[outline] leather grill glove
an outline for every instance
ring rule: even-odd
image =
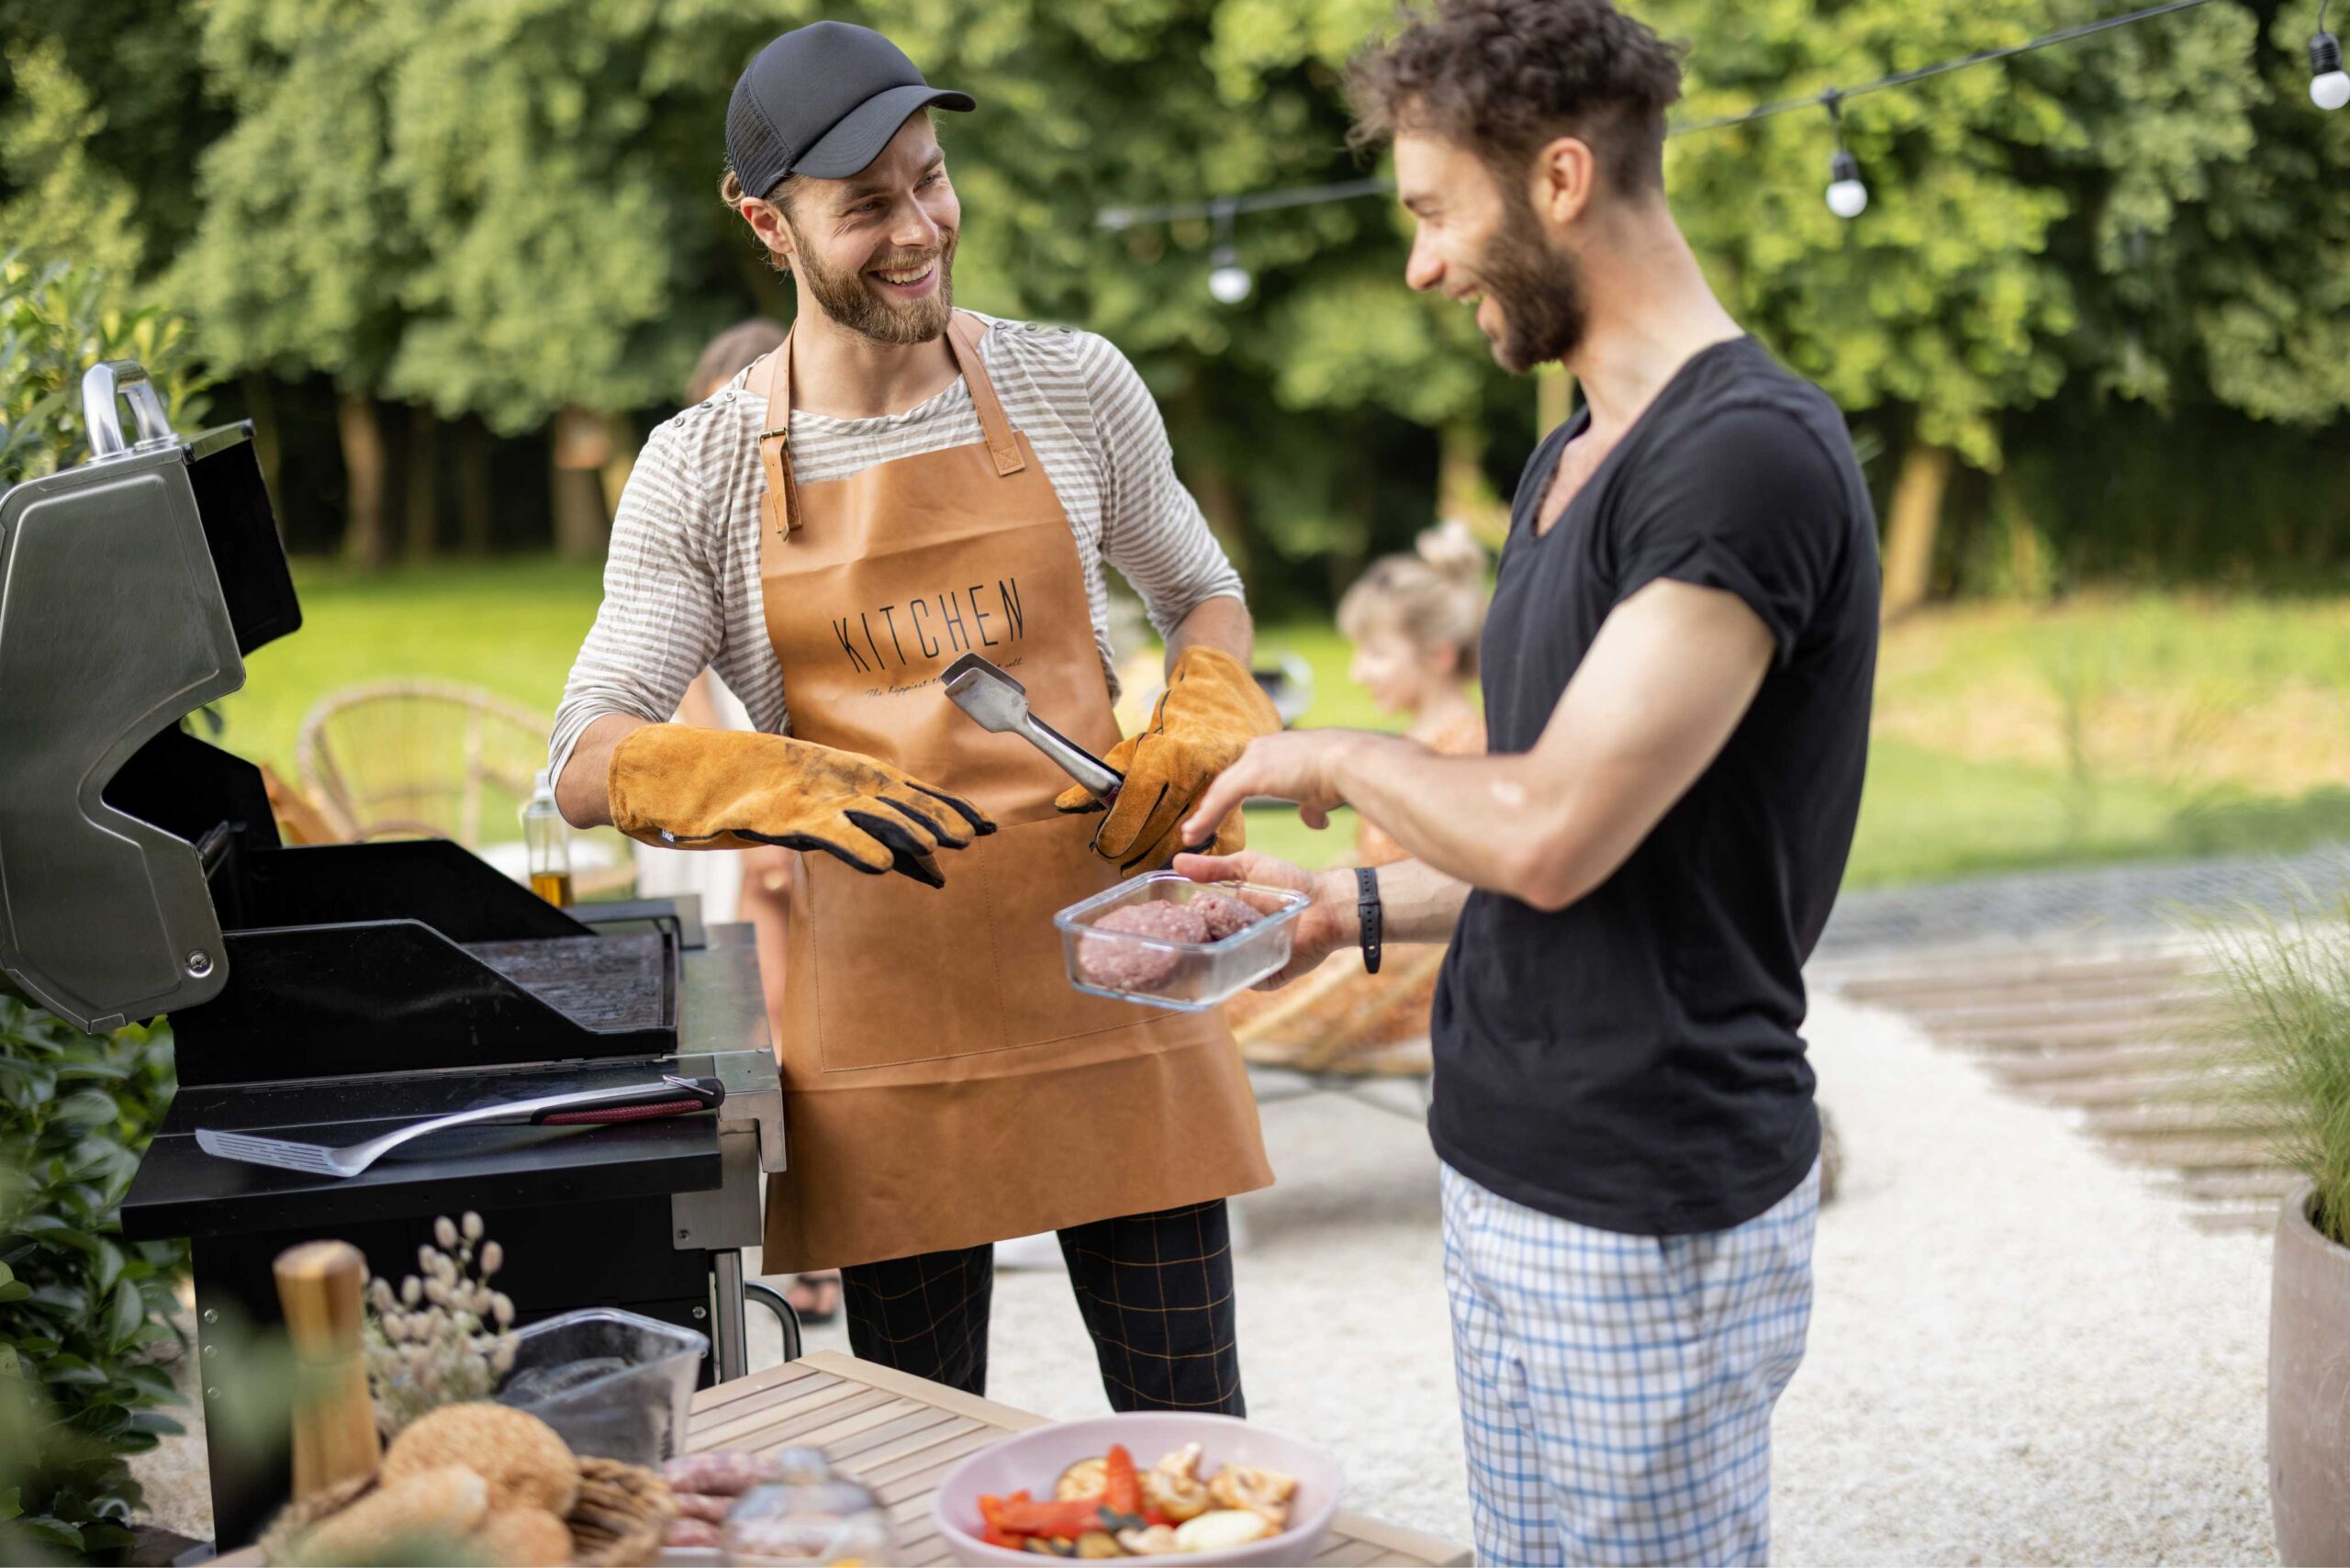
[[[1141,734],[1121,742],[1103,760],[1126,777],[1091,843],[1094,853],[1128,877],[1162,868],[1185,848],[1178,832],[1200,793],[1257,737],[1277,733],[1281,727],[1278,712],[1244,663],[1217,648],[1194,645],[1180,655],[1148,726]],[[1219,828],[1211,853],[1229,854],[1243,846],[1245,834],[1237,807]],[[1103,802],[1080,785],[1065,791],[1055,803],[1065,814],[1103,811]]]
[[[993,834],[996,825],[975,807],[872,758],[778,735],[664,723],[635,730],[614,751],[608,779],[612,820],[631,838],[663,848],[745,848],[756,842],[827,852],[872,875],[895,870],[934,888],[945,885],[934,852],[964,848],[977,835]]]

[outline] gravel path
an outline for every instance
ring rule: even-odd
[[[2262,1431],[2268,1245],[2264,1238],[2196,1232],[2179,1206],[2101,1159],[2056,1112],[2001,1096],[1962,1057],[1935,1049],[1899,1017],[1819,997],[1811,1029],[1815,1062],[1846,1149],[1844,1194],[1821,1218],[1812,1350],[1776,1420],[1776,1556],[1804,1563],[2271,1562]],[[1438,1260],[1435,1163],[1418,1126],[1326,1094],[1268,1106],[1264,1117],[1281,1185],[1241,1203],[1247,1235],[1239,1263],[1243,1355],[1253,1416],[1330,1446],[1347,1469],[1350,1505],[1464,1543],[1469,1524]],[[1066,1417],[1103,1408],[1091,1352],[1059,1269],[999,1274],[990,1393],[1008,1403]],[[141,1462],[161,1521],[202,1535],[201,1445],[178,1439]],[[812,1348],[845,1345],[838,1324],[810,1334]],[[771,1330],[753,1364],[776,1356]]]
[[[2264,1562],[2273,1560],[2264,1459],[2268,1245],[2265,1238],[2198,1232],[2182,1207],[2105,1159],[2071,1130],[2066,1114],[2002,1096],[1961,1057],[1937,1050],[1896,1015],[1818,1000],[1810,1031],[1824,1101],[1834,1112],[1847,1155],[1843,1193],[1822,1217],[1811,1353],[1780,1407],[1776,1546],[1783,1560],[1807,1562]]]

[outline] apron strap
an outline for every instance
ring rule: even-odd
[[[767,367],[767,398],[759,443],[759,454],[766,480],[761,504],[763,525],[786,542],[801,525],[789,446],[789,421],[792,400],[792,332],[788,330],[785,340],[773,353]]]
[[[793,382],[792,334],[788,330],[784,342],[770,356],[765,373],[768,391],[758,453],[767,481],[761,507],[764,525],[786,540],[802,527],[789,445]],[[950,349],[968,386],[998,476],[1006,476],[1023,471],[1026,465],[1016,437],[985,369],[979,348],[986,327],[969,312],[957,311],[947,335]]]
[[[986,327],[971,312],[955,311],[948,333],[949,344],[968,386],[999,476],[1007,476],[1026,467],[1015,436],[985,369],[979,347]]]

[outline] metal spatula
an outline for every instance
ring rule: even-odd
[[[1022,734],[1079,783],[1105,801],[1113,798],[1125,780],[1122,775],[1032,714],[1023,684],[979,655],[966,655],[948,666],[942,678],[947,697],[989,732]]]
[[[717,1079],[696,1079],[665,1075],[656,1082],[547,1095],[427,1119],[363,1143],[340,1148],[204,1128],[194,1130],[198,1146],[213,1157],[311,1174],[344,1178],[358,1176],[389,1151],[409,1141],[454,1127],[498,1123],[555,1125],[641,1119],[715,1108],[724,1098],[724,1087]]]

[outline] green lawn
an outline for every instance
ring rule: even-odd
[[[228,725],[222,744],[291,778],[295,741],[303,718],[321,696],[352,685],[424,677],[486,688],[551,716],[573,656],[593,619],[600,594],[601,566],[530,557],[392,570],[374,577],[321,562],[297,560],[294,573],[306,620],[302,630],[250,655],[246,688],[220,704]]]
[[[2337,786],[2267,790],[2251,783],[2199,778],[2175,756],[2147,761],[2122,751],[2065,767],[1981,747],[1966,757],[1919,742],[1916,724],[1876,740],[1848,884],[1865,887],[2054,865],[2226,852],[2285,851],[2350,834],[2350,791]],[[294,739],[303,716],[323,693],[366,681],[426,677],[483,686],[549,714],[600,593],[599,568],[535,557],[397,569],[374,577],[306,560],[295,568],[308,622],[301,633],[259,651],[250,660],[248,689],[224,701],[227,745],[292,775]],[[2141,596],[2062,612],[1964,610],[1889,641],[1883,694],[1924,713],[1957,712],[1973,704],[2007,715],[2012,698],[2063,657],[2092,657],[2102,690],[2193,684],[2232,717],[2244,696],[2283,683],[2333,700],[2350,689],[2350,607],[2340,601],[2191,601]],[[1388,727],[1346,677],[1346,644],[1328,625],[1270,625],[1259,636],[1266,654],[1294,653],[1315,667],[1317,698],[1306,723]],[[1251,813],[1251,846],[1312,864],[1326,864],[1352,842],[1350,819],[1314,834],[1287,811]],[[2350,740],[2329,732],[2329,706],[2294,730],[2304,748],[2322,745],[2303,777],[2322,776],[2331,747]],[[2206,722],[2188,739],[2217,733]]]

